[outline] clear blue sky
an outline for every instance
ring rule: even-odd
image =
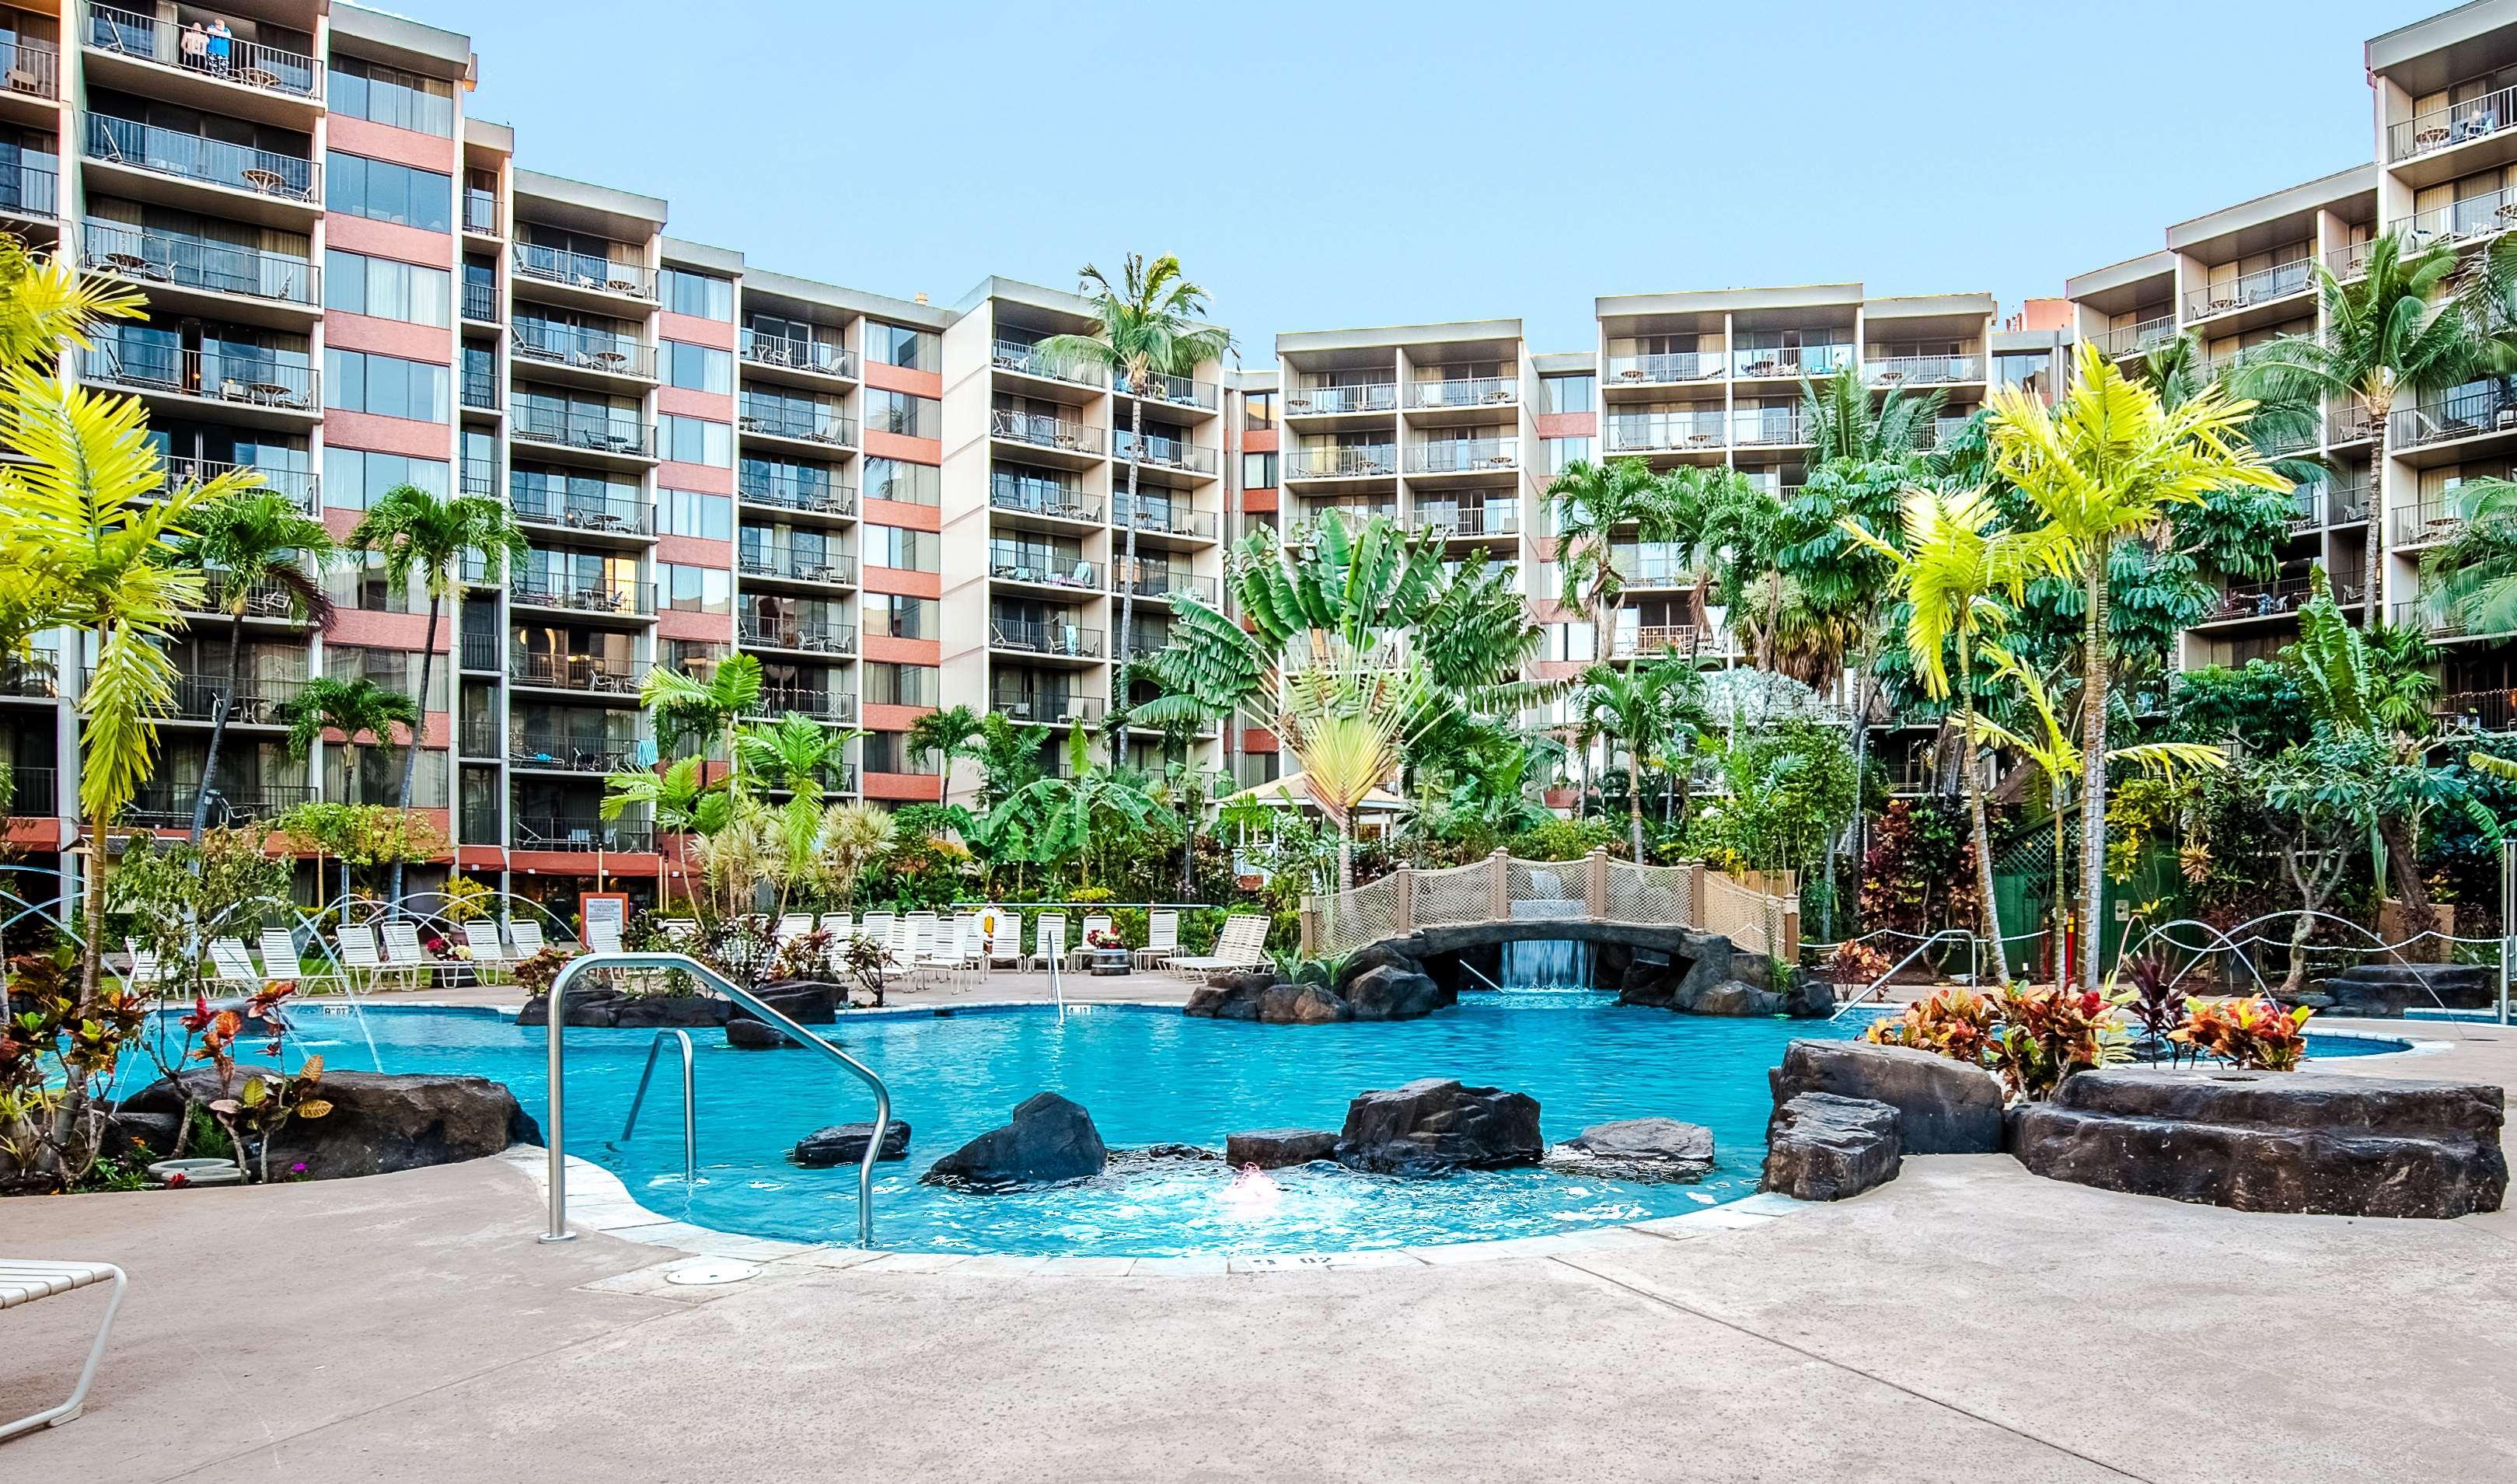
[[[1861,279],[1874,294],[1989,290],[2004,304],[2058,292],[2065,276],[2159,247],[2167,224],[2371,158],[2365,39],[2451,5],[2449,0],[2211,0],[2207,3],[1707,6],[1174,4],[1143,7],[622,0],[396,0],[407,15],[472,35],[482,71],[472,112],[513,123],[528,167],[667,197],[676,235],[742,248],[755,266],[948,304],[989,273],[1064,287],[1087,260],[1109,265],[1129,248],[1178,253],[1258,362],[1279,330],[1521,316],[1538,349],[1587,349],[1595,294]]]

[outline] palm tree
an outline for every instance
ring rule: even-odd
[[[1624,578],[1613,563],[1613,537],[1623,527],[1636,527],[1640,542],[1672,540],[1675,522],[1670,487],[1638,456],[1603,465],[1577,459],[1555,478],[1546,489],[1557,532],[1556,559],[1562,575],[1561,601],[1589,615],[1595,626],[1594,660],[1610,658],[1615,624],[1614,614],[1624,591]]]
[[[2106,759],[2110,665],[2107,618],[2110,566],[2115,544],[2127,535],[2158,529],[2172,505],[2199,503],[2209,491],[2235,487],[2285,490],[2289,486],[2242,437],[2251,404],[2210,387],[2170,410],[2149,387],[2125,378],[2091,342],[2078,349],[2071,388],[2055,407],[2015,386],[1994,391],[1989,439],[1995,469],[2016,486],[2045,520],[2033,556],[2056,575],[2084,582],[2082,723],[2084,755]],[[2083,792],[2082,921],[2094,928],[2104,903],[2105,768],[2091,767]],[[2082,988],[2095,993],[2098,979],[2095,952],[2082,954]]]
[[[1870,388],[1859,370],[1849,364],[1818,383],[1802,382],[1803,411],[1811,450],[1807,456],[1812,467],[1827,463],[1908,462],[1921,451],[1946,398],[1939,389],[1915,396],[1892,386],[1874,405]]]
[[[2314,270],[2325,321],[2322,331],[2288,336],[2248,352],[2235,379],[2241,393],[2261,401],[2299,401],[2319,395],[2357,399],[2373,424],[2362,601],[2369,619],[2378,615],[2386,513],[2385,485],[2391,411],[2398,398],[2452,387],[2470,376],[2487,353],[2475,323],[2493,276],[2476,276],[2468,292],[2450,292],[2457,268],[2457,249],[2448,242],[2420,251],[2390,231],[2370,240],[2360,276],[2346,281],[2320,263]]]
[[[321,625],[330,621],[333,606],[317,574],[336,549],[327,528],[283,494],[264,489],[200,509],[192,534],[177,546],[183,561],[196,570],[221,572],[223,585],[215,595],[231,622],[225,685],[215,699],[210,735],[189,833],[196,845],[204,829],[209,797],[240,677],[246,611],[258,589],[281,594],[293,618]]]
[[[823,778],[831,770],[844,766],[847,743],[865,735],[861,729],[838,729],[790,711],[778,721],[745,725],[734,732],[733,754],[742,769],[769,780],[766,786],[791,792],[800,800],[817,802],[824,788]]]
[[[914,719],[904,734],[903,743],[913,753],[932,754],[949,777],[954,761],[974,755],[973,746],[982,740],[984,724],[980,714],[967,705],[956,705],[925,713]]]
[[[700,897],[689,885],[689,836],[713,834],[730,821],[735,799],[731,788],[704,780],[701,759],[689,756],[672,761],[661,770],[636,769],[608,777],[607,791],[599,807],[601,819],[616,820],[631,806],[644,807],[655,829],[675,836],[686,895],[696,904]]]
[[[1644,760],[1657,754],[1677,728],[1679,702],[1696,677],[1691,660],[1666,653],[1656,660],[1627,668],[1598,662],[1585,672],[1573,701],[1582,744],[1587,750],[1592,741],[1603,737],[1626,753],[1631,857],[1637,864],[1644,863],[1642,772]]]
[[[640,702],[653,713],[660,741],[669,749],[685,738],[698,739],[704,747],[722,742],[733,767],[733,738],[740,721],[755,709],[763,690],[761,661],[755,656],[739,652],[717,662],[705,677],[694,677],[665,665],[650,669],[641,686]]]
[[[426,586],[429,604],[417,695],[424,700],[429,694],[435,657],[435,641],[445,602],[456,585],[458,565],[467,554],[479,554],[483,581],[501,583],[509,562],[524,563],[531,548],[506,505],[492,498],[468,495],[442,497],[410,485],[400,485],[375,499],[349,535],[348,547],[356,552],[381,554],[385,580],[405,591],[415,578]],[[418,753],[418,729],[414,727],[412,744],[405,754],[396,807],[410,809]],[[404,861],[396,859],[391,881],[392,911],[399,916],[405,870]]]
[[[410,748],[417,745],[423,710],[412,697],[362,677],[344,680],[326,676],[308,681],[298,694],[276,708],[277,717],[289,728],[283,742],[291,758],[304,762],[315,743],[327,730],[342,733],[345,793],[356,787],[359,738],[366,734],[379,744],[390,743],[393,724],[404,725]]]
[[[1858,542],[1884,555],[1893,565],[1896,584],[1907,600],[1906,647],[1930,696],[1936,700],[1956,699],[1961,729],[1964,780],[1983,925],[1989,942],[1996,982],[2006,989],[2011,977],[1999,917],[1977,741],[1974,659],[1981,639],[2005,627],[2010,614],[1997,597],[2006,592],[2014,603],[2021,600],[2028,570],[2027,543],[2002,527],[1987,494],[1979,489],[1952,496],[1921,487],[1908,492],[1903,515],[1904,548],[1890,545],[1848,518],[1842,528]],[[1943,657],[1953,649],[1956,665],[1954,686]]]
[[[1079,721],[1070,731],[1067,747],[1069,777],[1039,777],[995,806],[984,827],[993,838],[1026,838],[1031,857],[1046,865],[1071,854],[1079,860],[1081,885],[1089,887],[1092,850],[1102,821],[1114,820],[1124,827],[1143,828],[1152,824],[1161,806],[1137,784],[1134,773],[1090,762],[1088,735]]]
[[[1161,377],[1185,377],[1229,352],[1235,343],[1227,330],[1200,321],[1209,309],[1206,290],[1185,277],[1176,256],[1165,253],[1149,262],[1132,251],[1126,256],[1117,282],[1088,263],[1081,272],[1080,290],[1100,322],[1094,333],[1046,336],[1035,349],[1043,357],[1100,366],[1111,374],[1113,390],[1130,396],[1125,552],[1128,579],[1122,590],[1122,614],[1114,658],[1124,667],[1132,639],[1136,572],[1138,481],[1143,443],[1143,404]]]
[[[70,260],[57,255],[36,255],[17,236],[0,233],[0,368],[49,365],[66,344],[83,350],[91,345],[89,331],[98,319],[139,318],[145,310],[145,297],[105,278],[78,276]]]

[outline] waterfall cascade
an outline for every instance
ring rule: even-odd
[[[1586,942],[1557,939],[1508,943],[1502,948],[1502,983],[1507,989],[1591,990],[1592,947]],[[1510,904],[1514,919],[1545,919],[1582,917],[1588,912],[1585,900],[1563,897],[1563,881],[1555,871],[1533,871],[1533,885],[1541,895]]]

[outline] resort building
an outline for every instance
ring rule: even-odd
[[[2169,229],[2161,251],[2083,275],[2009,318],[1986,293],[1876,298],[1860,282],[1599,297],[1592,345],[1532,346],[1517,319],[1283,333],[1234,366],[1134,388],[1042,342],[1093,324],[1069,291],[991,277],[949,306],[833,285],[674,235],[666,197],[533,172],[529,142],[466,109],[477,63],[465,36],[328,0],[241,0],[228,6],[32,2],[0,13],[0,227],[145,292],[148,317],[111,325],[68,368],[84,382],[139,396],[177,473],[248,465],[345,534],[373,496],[398,484],[504,498],[531,538],[530,559],[495,582],[475,566],[439,614],[416,789],[463,871],[521,893],[568,898],[598,879],[645,894],[673,862],[639,818],[602,819],[603,777],[660,753],[636,694],[655,665],[699,675],[740,649],[765,665],[762,711],[867,729],[832,789],[885,804],[965,793],[904,738],[918,715],[957,703],[1049,727],[1052,767],[1071,724],[1136,761],[1208,771],[1215,792],[1277,776],[1266,735],[1230,726],[1184,739],[1104,732],[1120,659],[1167,642],[1173,597],[1220,595],[1229,546],[1254,526],[1378,510],[1512,569],[1547,632],[1544,673],[1567,674],[1600,654],[1729,653],[1667,551],[1626,549],[1627,599],[1605,643],[1562,604],[1542,491],[1575,458],[1726,465],[1779,490],[1805,478],[1800,381],[1853,366],[1871,387],[1941,393],[1940,437],[2005,383],[2053,393],[2076,338],[2127,357],[2188,329],[2216,360],[2317,320],[2311,262],[2349,272],[2378,230],[2476,245],[2517,222],[2517,0],[2478,2],[2370,41],[2374,159]],[[178,648],[186,680],[134,824],[188,824],[233,628],[241,628],[245,677],[212,782],[214,822],[269,818],[305,799],[391,802],[401,780],[396,749],[330,739],[302,763],[285,749],[276,709],[314,675],[360,676],[417,691],[430,599],[353,567],[330,574],[337,615],[319,630],[271,594],[249,597],[240,621],[205,615]],[[2305,491],[2277,580],[2236,592],[2187,639],[2187,662],[2239,661],[2282,643],[2311,561],[2325,561],[2346,601],[2419,613],[2418,555],[2442,533],[2453,486],[2517,452],[2517,390],[2492,382],[2398,406],[2389,430],[2383,590],[2359,590],[2372,428],[2365,410],[2336,404],[2303,445],[2339,472]],[[14,778],[9,835],[29,862],[50,866],[75,832],[77,655],[58,646],[0,676],[0,755]],[[2504,725],[2510,673],[2493,639],[2448,633],[2452,703]]]

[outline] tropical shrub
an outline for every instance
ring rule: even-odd
[[[1601,820],[1568,820],[1553,819],[1510,838],[1505,847],[1514,858],[1550,862],[1577,861],[1599,848],[1607,847],[1614,853],[1625,842],[1622,833],[1613,825]]]
[[[1947,928],[1975,931],[1980,914],[1969,823],[1965,807],[1954,799],[1894,799],[1870,829],[1871,846],[1864,857],[1860,902],[1861,921],[1870,929],[1890,929],[1921,938]]]
[[[2305,1054],[2303,1028],[2314,1012],[2304,1005],[2288,1010],[2263,996],[2211,1001],[2190,1001],[2188,1023],[2170,1034],[2173,1039],[2215,1055],[2240,1069],[2281,1071],[2295,1070]]]
[[[2063,1081],[2077,1072],[2125,1062],[2130,1053],[2113,1002],[2104,994],[2057,987],[2027,988],[2014,986],[2004,990],[1997,1007],[2002,1027],[1990,1044],[1989,1061],[2013,1101],[2050,1098]]]
[[[575,954],[555,946],[548,946],[519,961],[514,970],[516,981],[530,996],[548,996],[561,970]]]
[[[1990,1042],[1997,1030],[1998,1010],[1990,999],[1968,989],[1943,989],[1907,1004],[1898,1017],[1874,1022],[1863,1037],[1872,1043],[1902,1046],[1928,1051],[1972,1065],[1987,1065]]]
[[[1838,986],[1859,988],[1873,984],[1890,970],[1890,961],[1886,954],[1864,943],[1848,941],[1837,945],[1827,961],[1827,977]]]

